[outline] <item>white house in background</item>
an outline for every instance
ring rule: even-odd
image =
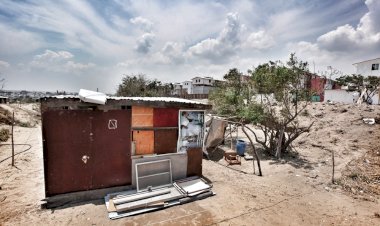
[[[365,76],[380,76],[380,66],[379,68],[380,62],[380,58],[376,58],[374,59],[368,60],[352,64],[356,67],[356,74],[359,74]]]
[[[194,94],[209,94],[209,91],[213,89],[215,82],[215,80],[211,77],[195,77],[189,81],[185,81],[181,83],[175,83],[174,85],[174,89],[172,93],[175,95]]]
[[[211,77],[194,77],[192,80],[192,93],[190,94],[209,94],[210,90],[212,90],[214,85],[214,79]]]
[[[185,93],[187,94],[191,94],[193,91],[192,81],[186,81],[182,82],[182,87]]]

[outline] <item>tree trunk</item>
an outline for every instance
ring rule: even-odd
[[[253,150],[253,152],[257,161],[257,163],[259,171],[259,176],[262,176],[261,166],[260,164],[260,160],[257,153],[256,148],[254,146],[253,142],[251,138],[248,134],[245,129],[245,125],[242,124],[242,130],[249,140]],[[253,162],[254,164],[254,161]]]

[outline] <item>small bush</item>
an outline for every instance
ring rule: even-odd
[[[0,141],[2,142],[6,142],[8,139],[10,135],[9,129],[3,128],[1,129],[0,130]]]
[[[31,123],[29,122],[19,122],[19,126],[22,127],[29,127],[27,128],[33,127]]]

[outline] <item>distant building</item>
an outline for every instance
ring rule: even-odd
[[[214,79],[211,77],[194,77],[192,80],[192,93],[190,94],[209,94],[210,90],[212,90],[214,86]]]
[[[209,94],[210,90],[214,88],[216,80],[215,80],[211,77],[195,77],[191,79],[192,80],[181,82],[183,83],[176,83],[174,84],[174,88],[172,94],[175,95],[181,96],[191,94]]]
[[[0,96],[0,103],[7,103],[8,101],[8,97],[2,96]]]
[[[192,81],[185,81],[183,82],[182,83],[182,87],[185,93],[187,94],[191,94],[193,92],[193,88]]]
[[[359,74],[365,76],[380,76],[380,67],[379,69],[380,62],[380,58],[374,58],[376,59],[372,59],[356,63],[352,64],[356,67],[356,74]]]

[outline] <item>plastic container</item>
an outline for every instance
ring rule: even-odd
[[[244,156],[246,145],[245,141],[241,140],[238,140],[236,146],[236,151],[238,155],[243,156]]]

